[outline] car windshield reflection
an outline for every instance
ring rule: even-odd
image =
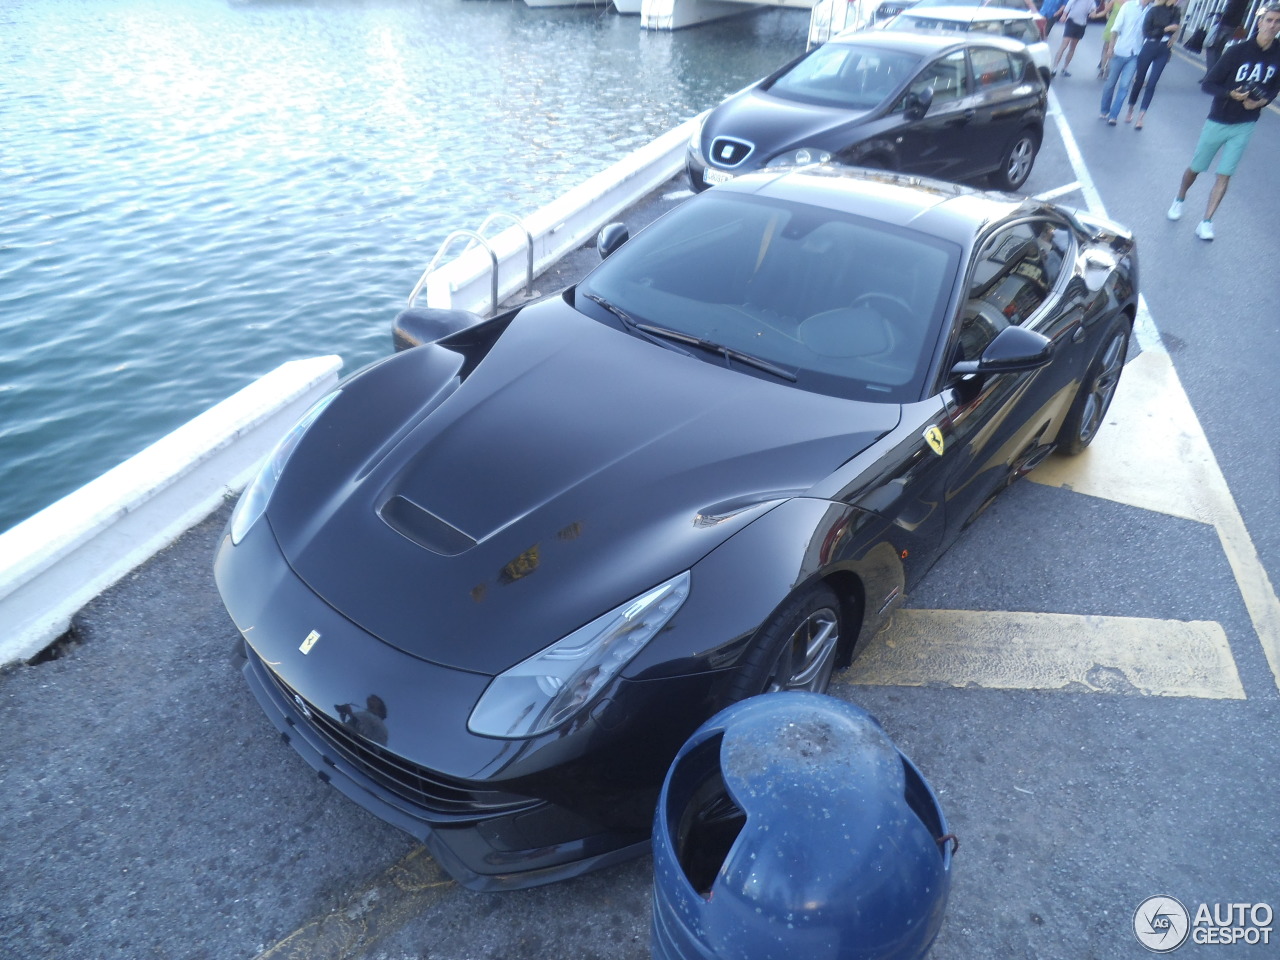
[[[751,196],[710,193],[685,204],[622,246],[579,285],[575,300],[578,309],[604,322],[627,328],[617,311],[636,324],[650,324],[719,345],[795,374],[797,387],[852,399],[904,402],[918,400],[956,273],[960,248],[935,238],[819,207],[784,203]],[[713,350],[698,352],[699,358],[764,378],[769,373]]]
[[[918,58],[905,53],[841,43],[828,43],[816,49],[768,87],[768,92],[776,96],[803,102],[868,111],[880,104],[912,76],[919,62]]]

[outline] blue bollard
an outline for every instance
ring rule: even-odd
[[[940,928],[950,887],[950,867],[955,844],[937,800],[927,782],[866,710],[824,695],[792,692],[763,695],[732,705],[709,720],[684,744],[669,770],[659,798],[653,837],[655,881],[651,955],[657,960],[914,960],[926,955]]]

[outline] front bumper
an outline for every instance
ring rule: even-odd
[[[461,884],[479,890],[529,887],[577,875],[647,852],[653,806],[667,764],[685,738],[709,712],[713,674],[699,673],[650,681],[620,681],[569,726],[531,740],[499,740],[470,734],[465,721],[490,678],[417,659],[369,634],[328,605],[289,567],[264,517],[236,547],[225,534],[215,561],[215,577],[225,605],[244,638],[248,661],[243,671],[254,695],[279,732],[322,778],[368,811],[419,839]]]
[[[553,882],[599,869],[646,853],[649,847],[648,836],[608,831],[558,805],[532,799],[505,812],[487,815],[460,815],[455,818],[434,817],[412,806],[356,766],[304,715],[315,710],[297,695],[288,696],[288,688],[249,647],[244,673],[253,695],[288,744],[329,784],[372,814],[415,837],[426,846],[437,862],[460,884],[474,890],[518,889]]]
[[[719,183],[728,181],[743,173],[754,172],[754,168],[729,170],[709,164],[704,160],[699,152],[691,149],[687,152],[686,161],[686,168],[693,191],[699,192]]]

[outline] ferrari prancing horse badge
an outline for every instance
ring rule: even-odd
[[[944,453],[945,443],[943,435],[940,429],[936,426],[930,426],[923,434],[924,438],[927,442],[934,453],[940,456]]]

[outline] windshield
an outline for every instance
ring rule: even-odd
[[[864,110],[872,109],[881,103],[911,77],[919,59],[909,54],[849,44],[828,43],[818,48],[773,82],[768,91],[777,96],[802,102]]]
[[[737,351],[793,374],[799,388],[852,399],[909,402],[918,399],[957,270],[959,247],[933,237],[818,207],[712,191],[685,203],[618,249],[576,288],[575,307],[598,320],[645,335],[618,317],[619,312],[635,325],[661,327]],[[688,351],[699,358],[763,378],[791,382],[706,348]]]
[[[919,32],[968,32],[976,26],[969,21],[933,17],[908,13],[904,13],[895,17],[887,23],[884,29],[892,31]],[[999,27],[997,23],[995,32],[999,33]],[[983,29],[979,25],[976,29]]]

